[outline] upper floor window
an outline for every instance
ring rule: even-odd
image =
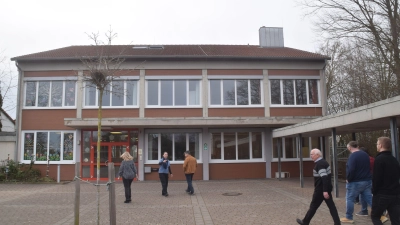
[[[222,80],[215,80],[213,79],[209,81],[210,99],[210,105],[214,106],[218,105],[219,106],[224,105],[235,106],[244,105],[242,106],[251,105],[256,105],[261,106],[262,102],[262,91],[261,84],[260,80],[230,80],[226,79]]]
[[[271,101],[271,105],[313,105],[320,104],[319,99],[319,80],[315,79],[284,79],[280,80],[276,79],[270,79]]]
[[[76,86],[76,81],[26,81],[25,84],[25,107],[62,107],[75,106]]]
[[[147,80],[147,107],[160,106],[200,106],[200,80]]]
[[[104,90],[102,100],[102,107],[129,107],[138,106],[138,82],[135,80],[115,80]],[[87,108],[93,106],[98,107],[98,103],[99,93],[98,89],[93,85],[85,84],[85,91],[84,104]]]

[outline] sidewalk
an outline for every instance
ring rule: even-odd
[[[199,181],[194,182],[195,196],[190,196],[185,193],[186,182],[170,180],[168,191],[169,197],[161,196],[161,183],[152,181],[136,182],[132,183],[132,203],[124,204],[124,194],[122,182],[116,183],[117,224],[260,224],[283,225],[296,224],[296,218],[303,218],[309,206],[313,190],[313,178],[305,178],[305,188],[299,188],[299,178],[291,178],[280,181],[276,179]],[[74,214],[74,182],[66,184],[0,184],[0,224],[73,224]],[[96,194],[96,187],[92,185],[81,182],[80,224],[96,224],[97,213]],[[108,193],[105,186],[101,186],[100,201],[100,212],[101,224],[109,224],[108,199]],[[325,225],[334,224],[325,203],[323,203],[312,220],[313,225]],[[345,184],[340,182],[340,198],[334,200],[341,217],[345,215]],[[364,225],[371,225],[370,217],[362,217],[354,216],[355,224]],[[223,196],[224,193],[233,194],[234,192],[242,194],[237,196]],[[355,212],[360,211],[360,205],[355,205]],[[384,224],[390,225],[390,220]]]

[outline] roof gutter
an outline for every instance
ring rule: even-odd
[[[17,162],[18,160],[18,153],[19,145],[20,141],[19,141],[21,126],[21,115],[22,115],[20,103],[21,97],[21,90],[23,90],[22,85],[22,70],[19,66],[17,61],[15,64],[18,69],[18,84],[17,103],[17,107],[15,125],[16,141],[15,145],[14,156],[14,161]]]

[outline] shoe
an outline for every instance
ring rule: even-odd
[[[164,196],[166,197],[170,195],[168,194],[167,192]]]
[[[191,192],[189,190],[185,190],[186,194],[187,193]]]
[[[189,195],[195,195],[195,193],[193,192],[189,192]]]
[[[305,225],[302,220],[301,220],[297,218],[296,221],[297,223],[301,225]]]
[[[132,201],[130,200],[125,200],[124,203],[130,203]]]
[[[355,214],[358,216],[368,216],[368,211],[366,212],[361,211]]]
[[[385,216],[381,216],[380,220],[381,220],[382,223],[384,223],[388,221],[388,218]]]
[[[342,218],[339,220],[343,223],[349,223],[353,224],[354,222],[354,220],[351,220],[346,218]]]

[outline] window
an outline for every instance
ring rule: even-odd
[[[241,106],[256,105],[261,106],[261,99],[262,95],[261,90],[261,81],[259,80],[213,80],[215,79],[209,81],[210,93],[210,102],[209,100],[211,106],[221,105],[230,106]]]
[[[200,80],[147,80],[147,107],[169,107],[174,106],[178,107],[183,106],[200,106]]]
[[[75,107],[76,81],[27,81],[25,84],[25,107]]]
[[[319,90],[318,88],[319,80],[315,79],[282,79],[284,80],[270,79],[270,88],[271,92],[270,96],[272,105],[312,105],[319,104]]]
[[[74,160],[74,149],[75,143],[74,141],[75,133],[71,132],[63,131],[38,131],[36,132],[23,132],[23,160],[34,160],[37,162],[47,162],[47,160],[54,161],[63,161],[65,162]]]
[[[135,80],[115,80],[108,86],[106,88],[103,93],[102,104],[103,107],[136,107],[138,104],[138,82]],[[87,83],[85,86],[85,98],[84,96],[85,101],[84,105],[87,107],[97,107],[98,105],[99,92],[96,87],[92,85]]]
[[[222,160],[226,161],[231,160],[259,160],[263,158],[263,149],[262,132],[218,132],[214,133],[211,133],[211,160]]]
[[[274,138],[273,141],[273,158],[277,159],[278,157],[278,147],[280,150],[280,155],[282,159],[293,159],[298,160],[299,158],[297,147],[297,145],[298,137],[288,137],[284,138]],[[303,158],[310,158],[310,152],[312,148],[321,148],[318,146],[319,140],[319,138],[315,137],[316,138],[307,137],[303,137],[302,139],[301,148],[300,152],[301,152]]]
[[[147,134],[147,161],[158,161],[162,156],[164,152],[167,152],[171,161],[178,161],[183,162],[185,158],[183,153],[186,151],[190,151],[192,156],[199,160],[200,158],[200,133],[187,132],[165,133],[155,133],[151,132]]]

